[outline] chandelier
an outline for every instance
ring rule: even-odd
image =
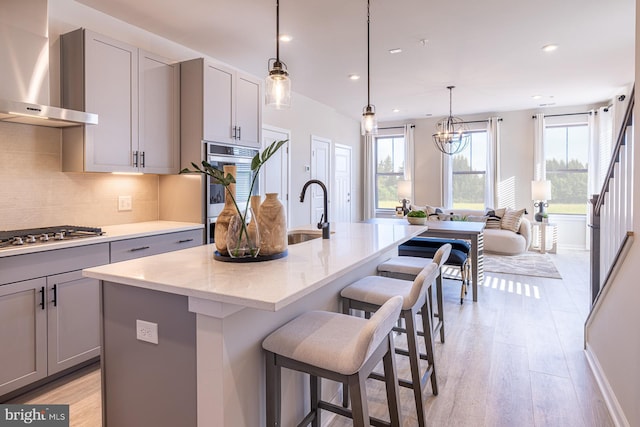
[[[291,100],[291,83],[285,63],[280,61],[279,54],[279,42],[280,38],[279,29],[279,0],[276,0],[276,58],[269,59],[269,73],[266,79],[265,100],[265,105],[280,109],[289,108]]]
[[[450,112],[448,117],[439,121],[436,126],[436,132],[433,136],[434,143],[438,150],[445,154],[454,155],[461,152],[468,146],[471,137],[465,124],[461,118],[452,116],[452,90],[456,86],[448,86],[450,93]]]
[[[367,0],[367,105],[364,107],[361,122],[361,134],[364,136],[377,134],[377,119],[375,115],[375,106],[372,105],[370,101],[370,1]]]

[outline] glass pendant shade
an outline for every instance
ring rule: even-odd
[[[287,69],[286,64],[280,60],[279,51],[280,32],[279,29],[279,0],[276,0],[276,58],[272,58],[268,61],[269,65],[269,73],[265,81],[265,105],[277,109],[284,109],[291,107],[291,83]]]
[[[265,92],[265,104],[276,109],[282,109],[289,108],[291,104],[291,80],[289,79],[288,72],[283,68],[281,63],[275,62],[266,79]]]
[[[372,105],[367,105],[364,110],[362,115],[361,124],[361,133],[363,136],[372,135],[376,135],[378,130],[377,119],[375,113],[375,107]]]

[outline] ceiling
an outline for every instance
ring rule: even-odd
[[[371,0],[371,102],[375,105],[379,121],[400,120],[448,115],[449,106],[448,85],[453,85],[453,114],[458,115],[540,108],[541,104],[557,107],[607,102],[634,81],[635,0],[539,0],[535,2],[507,0],[456,0],[436,1],[414,0]],[[281,0],[280,5],[280,33],[293,36],[292,42],[280,43],[280,59],[288,65],[294,91],[326,104],[357,120],[367,102],[366,0]],[[86,5],[261,77],[267,75],[267,60],[275,55],[275,0],[76,0]],[[541,47],[555,43],[560,47],[552,53],[542,52]],[[348,74],[360,74],[361,80],[351,81]],[[400,47],[403,52],[391,55],[388,50]]]

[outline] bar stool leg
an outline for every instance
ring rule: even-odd
[[[432,318],[429,305],[425,303],[421,309],[422,315],[423,328],[425,332],[424,335],[427,361],[431,370],[431,382],[433,395],[438,395],[438,390],[434,354],[433,339],[432,326],[430,320]]]
[[[269,427],[275,427],[280,426],[281,422],[281,367],[276,364],[276,357],[274,353],[266,352],[266,388],[268,391],[266,394],[266,425]]]
[[[387,399],[389,408],[390,422],[392,427],[399,427],[400,425],[401,414],[399,402],[399,390],[395,360],[395,352],[393,340],[389,337],[387,339],[389,343],[389,351],[384,355],[383,362]]]
[[[366,376],[362,375],[359,372],[348,377],[348,387],[351,393],[353,424],[354,427],[363,427],[368,426],[370,422],[368,410],[368,404],[366,396]]]
[[[349,404],[349,384],[346,382],[342,384],[342,405],[344,408],[348,408]],[[350,305],[348,301],[343,299],[342,304],[342,313],[347,315],[351,315]]]
[[[417,341],[417,332],[415,322],[415,317],[416,313],[411,309],[402,311],[402,315],[405,321],[407,333],[407,341],[410,364],[410,368],[412,380],[412,385],[417,414],[418,424],[421,427],[427,426],[424,412],[420,369],[419,362],[419,347]],[[425,329],[424,333],[425,339],[432,336],[432,331]],[[431,322],[427,319],[428,325],[423,328],[431,328]],[[422,315],[423,319],[425,314],[430,316],[430,311]],[[424,303],[428,306],[428,302]]]
[[[310,407],[312,412],[315,412],[315,415],[312,421],[312,427],[321,427],[321,412],[319,409],[319,402],[321,398],[321,380],[318,376],[310,375],[310,391],[311,405]]]
[[[440,326],[440,339],[441,343],[445,343],[444,320],[443,297],[442,268],[440,275],[436,279],[436,283],[437,301],[438,313],[435,315],[438,319]]]

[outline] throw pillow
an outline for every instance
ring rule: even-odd
[[[519,229],[523,217],[526,209],[514,210],[507,208],[503,217],[501,221],[501,228],[517,233]]]
[[[439,221],[448,221],[452,220],[452,215],[448,214],[444,214],[440,209],[438,209],[440,212],[436,214]]]
[[[494,215],[487,216],[487,217],[485,229],[500,229],[501,219],[501,218]]]
[[[427,212],[428,220],[440,220],[440,216],[443,212],[440,208],[436,208],[429,206],[427,206]]]

